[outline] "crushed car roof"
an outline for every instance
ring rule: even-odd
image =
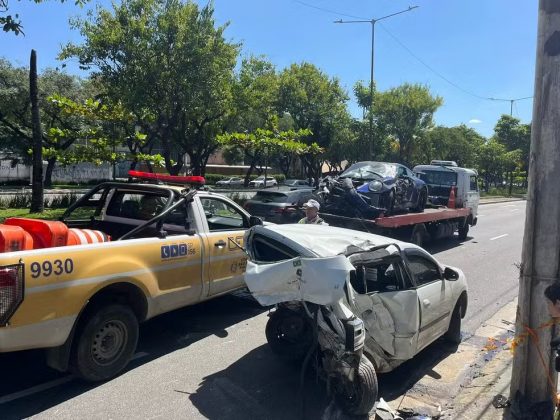
[[[349,248],[357,247],[365,250],[377,246],[382,245],[397,244],[401,249],[412,248],[419,248],[415,245],[395,240],[384,236],[342,228],[325,225],[301,224],[284,224],[282,225],[276,225],[256,226],[252,229],[255,234],[264,235],[277,240],[287,239],[297,244],[302,248],[313,251],[316,256],[323,257],[333,256],[347,253]]]

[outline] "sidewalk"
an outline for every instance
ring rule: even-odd
[[[514,326],[517,304],[517,299],[503,307],[471,336],[464,340],[459,346],[457,351],[440,361],[403,396],[388,402],[393,409],[407,410],[434,418],[472,420],[477,419],[492,420],[502,418],[503,409],[495,409],[491,402],[498,393],[508,397],[511,374],[512,355],[506,341],[514,336]]]
[[[489,204],[502,203],[516,201],[525,201],[527,197],[490,197],[486,198],[482,197],[480,199],[479,205]]]

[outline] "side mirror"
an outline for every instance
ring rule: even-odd
[[[250,227],[259,225],[263,225],[263,220],[260,218],[256,216],[250,216],[249,221],[249,223]]]
[[[449,280],[456,280],[459,278],[459,274],[454,270],[448,267],[446,267],[444,271],[444,279]]]

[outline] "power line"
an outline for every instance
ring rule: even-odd
[[[464,88],[451,80],[435,69],[418,56],[385,27],[381,22],[380,25],[385,32],[398,44],[420,63],[433,73],[452,86],[466,94],[479,99],[493,101],[510,102],[511,108],[514,103],[521,100],[532,99],[534,96],[530,96],[519,98],[498,98],[479,95],[471,91]],[[371,19],[366,17],[347,14],[332,10],[313,5],[300,0],[293,0],[293,1],[306,7],[312,8],[323,12],[356,19],[371,21]]]
[[[335,11],[317,6],[309,4],[305,2],[298,0],[294,0],[294,2],[310,8],[311,8],[336,15],[348,17],[358,19],[371,20],[369,19],[364,17],[346,14]]]
[[[452,86],[461,91],[469,95],[477,98],[482,100],[499,101],[509,102],[511,103],[522,100],[534,98],[532,96],[525,97],[513,99],[498,98],[482,96],[465,89],[456,83],[452,81],[432,67],[419,57],[409,48],[403,43],[382,24],[379,24],[382,28],[387,34],[413,57],[432,72]]]

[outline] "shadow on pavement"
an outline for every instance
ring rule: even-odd
[[[132,361],[127,368],[128,371],[174,351],[188,346],[211,335],[227,336],[226,328],[268,310],[249,297],[228,295],[207,302],[173,311],[150,320],[141,325],[137,354],[148,354]],[[77,379],[70,379],[67,374],[54,371],[46,366],[44,352],[39,350],[0,354],[0,365],[3,379],[0,383],[0,416],[1,420],[25,418],[34,415],[95,388],[96,384],[87,383]],[[42,390],[44,384],[58,381],[62,383]],[[33,387],[37,388],[31,395],[17,395]],[[11,397],[16,397],[13,401],[1,402]]]

